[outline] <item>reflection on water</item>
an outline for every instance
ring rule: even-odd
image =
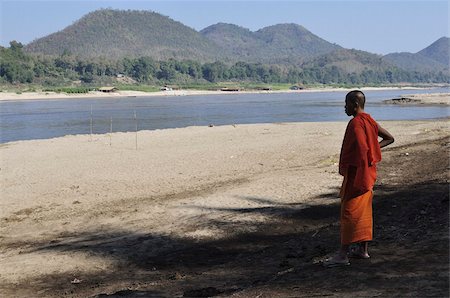
[[[19,140],[51,138],[71,134],[88,134],[90,130],[91,105],[93,118],[93,133],[109,133],[111,117],[113,121],[113,131],[135,131],[134,113],[136,109],[139,130],[148,130],[192,126],[261,123],[288,122],[341,121],[349,121],[344,112],[344,99],[346,92],[319,92],[305,93],[260,94],[240,94],[158,97],[135,97],[88,99],[21,101],[8,101],[0,102],[0,143]],[[437,106],[398,106],[381,104],[383,100],[397,97],[403,94],[449,92],[447,89],[369,91],[365,92],[367,98],[366,111],[371,114],[378,120],[413,120],[449,117],[449,109]]]

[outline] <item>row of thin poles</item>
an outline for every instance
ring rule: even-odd
[[[134,110],[134,114],[135,130],[135,148],[137,151],[138,147],[138,122],[136,110]],[[90,115],[90,141],[92,141],[93,129],[93,108],[91,104]],[[113,123],[113,119],[111,115],[110,120],[110,135],[109,133],[110,141],[110,146],[112,146],[112,139]]]

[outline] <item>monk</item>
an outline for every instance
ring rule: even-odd
[[[365,96],[363,92],[355,90],[348,93],[345,100],[345,113],[353,118],[349,122],[345,133],[340,155],[339,172],[344,178],[340,193],[341,202],[340,223],[340,229],[341,247],[337,254],[331,258],[324,261],[323,265],[327,267],[345,266],[350,265],[349,257],[366,259],[370,258],[368,251],[368,243],[372,240],[373,234],[372,206],[373,188],[377,175],[376,164],[381,161],[381,148],[394,142],[393,136],[383,128],[368,114],[364,112]],[[356,244],[356,248],[350,251],[349,249],[351,244]],[[380,136],[382,141],[377,141]]]

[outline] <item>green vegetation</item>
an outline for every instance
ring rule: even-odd
[[[38,73],[34,72],[35,66],[34,60],[28,55],[23,52],[23,45],[15,41],[11,41],[9,49],[4,48],[0,48],[0,82],[13,82],[30,83],[33,81],[33,77],[37,74],[39,75],[41,74],[38,69]]]
[[[122,91],[129,90],[136,91],[149,92],[153,92],[160,91],[160,88],[156,86],[146,85],[135,85],[137,84],[131,85],[124,85],[120,84],[114,86],[119,90],[124,90]]]
[[[97,88],[87,87],[60,87],[56,88],[46,88],[41,91],[46,92],[51,92],[62,93],[77,94],[88,93],[89,91],[93,91]],[[31,92],[33,91],[28,91]]]
[[[66,52],[59,56],[38,56],[24,52],[22,44],[12,41],[9,48],[0,47],[0,85],[17,86],[22,84],[25,88],[17,88],[19,92],[36,90],[71,93],[86,93],[100,86],[114,85],[120,90],[134,90],[150,92],[158,91],[161,86],[168,85],[174,89],[190,89],[217,90],[223,88],[237,88],[243,90],[276,90],[287,89],[292,85],[310,86],[314,84],[336,86],[350,86],[400,84],[407,82],[416,84],[427,83],[448,83],[450,79],[449,71],[408,71],[394,66],[383,60],[381,56],[361,51],[341,49],[313,58],[299,65],[271,64],[240,62],[201,62],[190,60],[180,60],[170,59],[163,61],[158,61],[148,56],[110,60],[102,58],[80,58]]]

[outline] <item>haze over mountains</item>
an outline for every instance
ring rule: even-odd
[[[63,30],[33,41],[25,47],[26,52],[48,55],[60,55],[68,53],[85,58],[105,57],[109,59],[119,59],[125,57],[149,56],[156,60],[167,60],[171,58],[178,60],[193,60],[201,62],[221,61],[231,63],[239,61],[270,64],[293,64],[304,67],[312,66],[335,67],[358,73],[364,70],[375,70],[395,66],[405,70],[429,72],[443,71],[448,73],[450,40],[447,36],[441,38],[428,47],[417,53],[394,53],[382,56],[362,51],[346,49],[320,38],[298,24],[279,24],[263,28],[255,32],[237,25],[220,23],[207,27],[199,32],[181,23],[154,12],[146,11],[118,10],[102,9],[88,14]]]

